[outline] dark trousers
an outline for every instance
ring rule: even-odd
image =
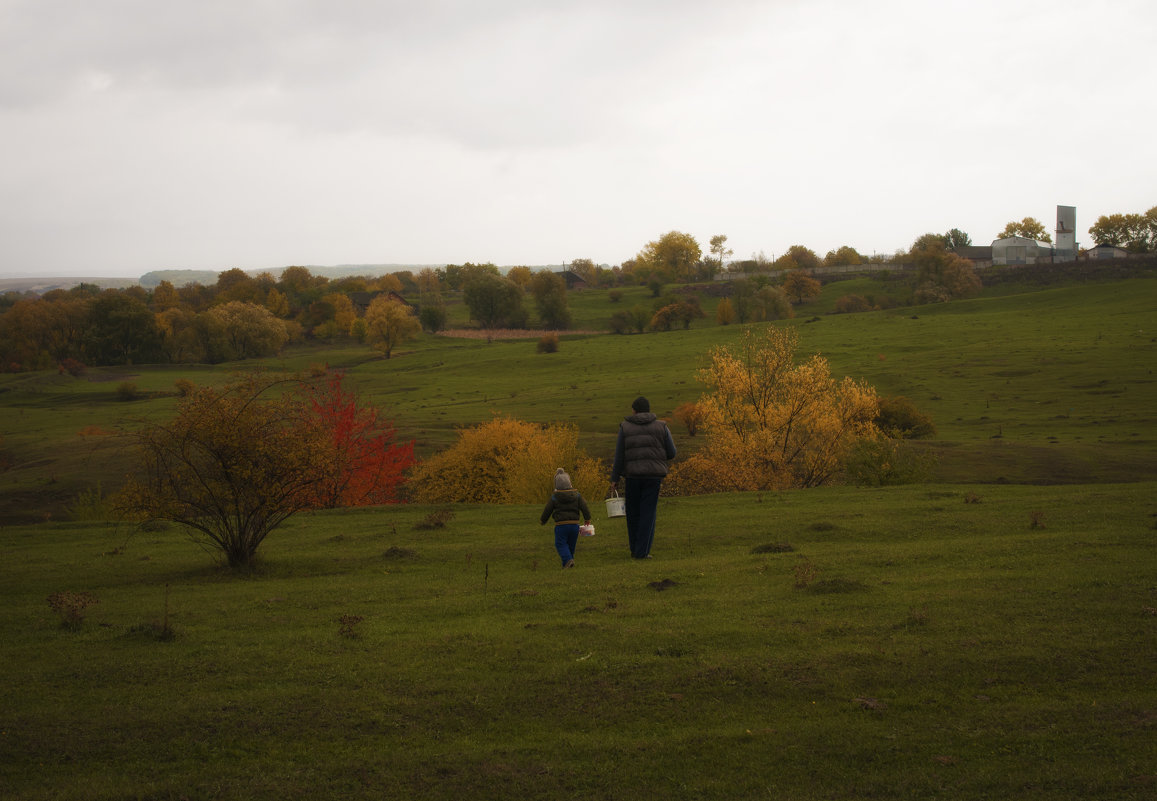
[[[658,477],[625,477],[625,508],[629,542],[632,558],[646,558],[650,553],[654,537],[658,501],[662,479]]]
[[[577,545],[579,534],[579,524],[563,524],[555,526],[555,546],[563,566],[573,559]]]

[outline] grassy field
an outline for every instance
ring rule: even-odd
[[[592,455],[609,457],[616,425],[635,394],[647,394],[660,415],[701,394],[695,377],[711,348],[735,341],[741,329],[702,319],[688,331],[630,336],[564,336],[558,354],[537,354],[534,339],[487,342],[424,336],[385,361],[364,348],[304,347],[263,364],[93,369],[81,380],[49,373],[0,375],[0,662],[0,799],[534,798],[989,799],[1153,798],[1157,791],[1157,592],[1155,568],[1157,282],[1144,276],[1040,288],[1003,284],[975,300],[854,315],[829,315],[839,294],[887,294],[886,278],[831,283],[795,320],[804,353],[822,352],[836,374],[868,379],[883,394],[905,394],[936,420],[937,438],[919,445],[938,459],[928,483],[882,489],[841,487],[795,492],[665,499],[652,561],[629,560],[622,523],[597,514],[598,536],[580,542],[577,569],[561,571],[537,507],[453,507],[445,528],[421,528],[438,509],[411,505],[330,512],[296,518],[270,536],[255,574],[231,575],[175,529],[146,532],[81,519],[129,468],[123,432],[173,413],[176,379],[219,383],[234,369],[340,367],[427,454],[452,442],[456,428],[503,414],[538,422],[572,422]],[[648,301],[638,288],[615,304],[601,291],[574,295],[576,327],[599,328],[616,308]],[[46,599],[60,592],[90,593],[96,600],[79,626],[66,629]],[[135,383],[138,400],[117,400],[123,382]],[[673,426],[684,453],[697,443]]]
[[[878,278],[829,283],[819,299],[782,324],[799,328],[802,353],[820,352],[829,359],[834,374],[867,379],[882,395],[904,394],[935,419],[938,435],[920,446],[938,459],[930,480],[942,482],[1081,483],[1157,480],[1157,386],[1152,371],[1157,359],[1157,278],[1147,277],[1042,288],[999,287],[992,295],[972,300],[851,315],[824,314],[842,293],[883,294],[890,286]],[[495,342],[427,336],[405,345],[388,361],[364,347],[306,347],[261,364],[274,369],[303,370],[321,363],[345,370],[369,400],[384,408],[404,439],[414,439],[422,456],[451,444],[457,428],[502,414],[537,422],[569,422],[579,427],[581,444],[594,456],[610,457],[617,424],[637,394],[647,395],[660,416],[702,394],[696,375],[712,348],[734,342],[742,327],[717,325],[709,317],[685,331],[625,336],[608,335],[564,336],[558,353],[538,354],[535,338]],[[0,522],[68,518],[68,506],[100,480],[104,491],[114,488],[129,467],[118,432],[173,412],[175,380],[223,381],[231,370],[259,366],[230,364],[216,367],[158,366],[94,369],[81,379],[49,373],[0,375],[0,407],[4,412],[0,456],[10,468],[0,473]],[[646,291],[635,287],[616,305],[603,290],[573,293],[576,327],[593,328],[615,308],[647,301]],[[118,401],[116,388],[126,380],[136,384],[142,400]],[[690,451],[697,443],[674,426],[681,447]]]
[[[1035,799],[1150,799],[1156,791],[1157,609],[1153,552],[1155,483],[1086,487],[967,486],[821,490],[667,500],[662,504],[653,560],[629,560],[621,522],[596,514],[597,535],[580,543],[576,569],[561,571],[536,507],[456,507],[445,529],[416,529],[434,509],[412,506],[325,513],[296,519],[270,537],[261,570],[245,579],[228,574],[176,532],[132,533],[100,525],[9,526],[0,531],[0,615],[5,669],[0,680],[0,797],[25,799],[546,798]],[[78,630],[65,629],[44,599],[61,590],[91,592],[97,599]]]

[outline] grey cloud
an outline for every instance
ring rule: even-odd
[[[653,94],[697,62],[696,41],[748,3],[722,4],[704,18],[701,6],[684,3],[563,2],[547,6],[530,0],[484,3],[451,0],[417,3],[282,1],[181,3],[129,0],[97,3],[48,1],[15,3],[0,45],[0,104],[19,106],[57,102],[69,94],[91,90],[147,93],[151,102],[182,102],[182,95],[221,93],[237,114],[312,130],[368,130],[388,135],[436,135],[472,146],[568,143],[585,139],[619,119],[637,112]],[[235,103],[236,96],[251,96],[252,102]]]

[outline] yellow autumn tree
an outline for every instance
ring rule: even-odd
[[[340,293],[330,293],[322,297],[322,302],[333,308],[334,312],[333,317],[317,326],[314,331],[315,336],[326,339],[331,339],[347,335],[351,330],[352,324],[358,317],[349,295]]]
[[[605,467],[578,447],[578,428],[565,424],[543,425],[500,416],[486,423],[459,431],[458,440],[449,448],[426,460],[413,471],[410,482],[415,500],[421,503],[480,503],[513,504],[545,502],[553,488],[553,478],[556,468],[563,467],[568,471],[574,485],[589,501],[605,488]]]
[[[769,490],[812,487],[827,483],[838,474],[849,449],[857,441],[878,435],[873,421],[878,411],[877,393],[869,384],[849,378],[833,379],[826,359],[816,354],[796,364],[798,336],[794,329],[767,328],[760,335],[748,329],[735,349],[717,348],[711,353],[709,365],[699,372],[699,379],[709,390],[699,403],[704,415],[702,429],[707,443],[681,470],[695,487],[728,490]]]
[[[719,325],[729,325],[735,322],[736,316],[732,302],[729,298],[722,298],[719,303],[716,310],[716,320]]]
[[[387,359],[391,358],[393,348],[398,345],[415,337],[422,329],[417,317],[411,307],[386,295],[381,295],[373,299],[365,314],[366,336],[374,348],[382,352]]]

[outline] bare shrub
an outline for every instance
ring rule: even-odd
[[[804,589],[811,585],[815,580],[818,573],[817,569],[811,561],[806,559],[796,564],[794,568],[794,581],[793,586],[797,589]]]
[[[60,617],[62,627],[71,630],[78,629],[82,626],[87,608],[100,602],[94,594],[86,592],[59,591],[48,596],[47,601],[52,610]]]
[[[350,614],[343,614],[338,619],[340,635],[347,638],[356,638],[360,636],[355,627],[365,619],[362,616]]]
[[[74,358],[69,357],[62,360],[59,365],[59,372],[62,374],[66,373],[74,377],[79,377],[83,375],[87,372],[87,367],[81,362]]]
[[[862,296],[853,294],[842,296],[836,300],[834,309],[836,313],[840,314],[864,312],[871,310],[871,304]]]
[[[426,517],[414,524],[414,529],[419,530],[434,530],[444,528],[447,524],[454,516],[454,512],[449,509],[441,509],[430,513]]]
[[[556,353],[559,349],[559,338],[556,332],[548,332],[539,339],[536,347],[537,353]]]
[[[396,546],[392,546],[383,553],[383,558],[392,561],[398,561],[414,559],[418,558],[418,553],[410,549],[402,548]]]

